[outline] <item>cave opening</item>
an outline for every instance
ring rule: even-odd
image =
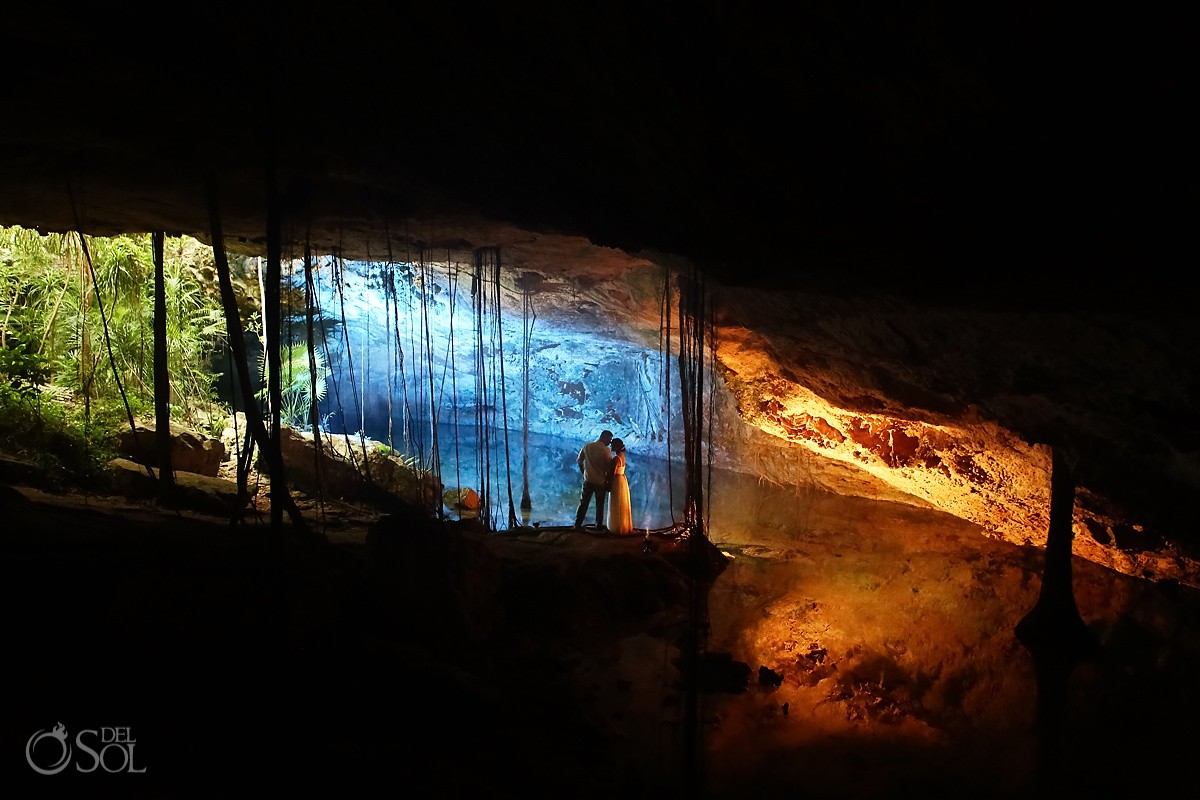
[[[438,512],[454,518],[479,516],[490,528],[569,525],[579,501],[578,451],[607,427],[628,443],[635,528],[666,531],[684,519],[687,487],[677,341],[672,342],[671,274],[664,271],[655,301],[661,310],[657,338],[606,320],[588,304],[570,297],[574,289],[528,269],[510,272],[498,267],[499,249],[483,248],[472,256],[423,250],[419,257],[381,261],[346,260],[332,254],[311,259],[311,310],[306,299],[305,261],[293,258],[283,269],[282,419],[293,430],[311,433],[315,419],[321,435],[353,448],[382,448],[412,466],[435,473],[447,498]],[[259,365],[255,403],[261,406],[267,359],[260,336],[247,340],[248,359]],[[243,412],[247,405],[228,381],[220,383],[222,399]],[[482,500],[479,509],[460,507],[453,500],[471,490]],[[312,312],[315,382],[310,380],[308,317]],[[732,473],[717,478],[718,483],[739,481]],[[232,371],[227,360],[217,370]]]

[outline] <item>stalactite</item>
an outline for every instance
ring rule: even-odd
[[[522,362],[523,366],[522,387],[522,421],[523,427],[522,450],[522,489],[521,508],[523,512],[531,512],[532,504],[529,487],[529,422],[530,400],[530,351],[533,327],[536,320],[536,312],[533,306],[531,288],[523,283],[523,313],[522,317],[523,323]]]
[[[268,381],[269,417],[268,457],[270,465],[271,517],[272,531],[279,531],[282,523],[283,507],[282,497],[290,497],[281,451],[281,375],[279,355],[282,351],[280,340],[280,319],[281,243],[279,199],[276,190],[274,162],[269,162],[267,168],[267,259],[266,290],[263,295],[264,311],[263,326],[265,334],[264,351],[269,354],[267,377]]]
[[[1080,616],[1073,591],[1072,578],[1072,546],[1076,480],[1073,466],[1064,447],[1052,447],[1052,464],[1049,526],[1042,583],[1035,606],[1014,628],[1017,639],[1032,653],[1037,679],[1037,723],[1039,779],[1047,790],[1052,789],[1062,766],[1062,719],[1067,700],[1069,679],[1078,664],[1095,656],[1099,651],[1099,644]]]
[[[704,292],[697,271],[693,268],[687,277],[681,276],[679,304],[680,348],[679,364],[684,436],[685,498],[685,524],[689,530],[702,531],[703,489],[700,481],[701,451],[701,427],[703,423],[702,364],[704,336]]]
[[[457,364],[455,342],[455,329],[454,325],[456,309],[456,298],[458,290],[458,270],[452,266],[450,254],[447,250],[447,272],[449,284],[449,343],[452,392],[454,400],[452,414],[454,430],[454,436],[456,488],[461,489],[462,483],[460,463],[458,411]]]
[[[684,520],[689,581],[689,623],[687,639],[683,644],[682,670],[685,682],[684,721],[684,773],[687,784],[685,796],[696,796],[701,770],[699,740],[699,694],[698,687],[700,656],[705,649],[709,622],[707,614],[707,583],[704,579],[707,541],[704,482],[702,478],[705,420],[704,393],[706,345],[715,346],[715,338],[710,331],[714,319],[710,296],[701,273],[692,266],[687,275],[679,276],[679,303],[680,354],[679,359],[681,404],[684,426],[685,516]],[[708,466],[711,486],[711,461]]]
[[[409,301],[406,305],[408,312],[407,316],[408,350],[412,364],[412,380],[415,390],[415,395],[412,400],[411,409],[424,409],[427,405],[427,400],[425,396],[426,384],[421,378],[421,369],[425,359],[423,338],[418,337],[420,325],[414,318],[413,304]],[[415,410],[409,412],[408,425],[412,443],[419,455],[419,466],[424,469],[428,469],[431,463],[426,460],[425,433],[424,427]],[[422,287],[418,286],[421,277],[418,271],[419,261],[415,261],[408,252],[407,263],[413,268],[412,283],[413,291],[420,291]]]
[[[482,272],[484,264],[483,249],[477,249],[475,255],[472,290],[475,326],[475,418],[477,449],[476,457],[480,484],[480,502],[479,519],[486,531],[492,528],[489,446],[487,412],[488,404],[487,372],[484,358],[485,350],[484,336],[485,328],[486,291],[482,281]]]
[[[268,316],[267,303],[267,291],[263,267],[263,260],[255,257],[256,274],[259,290],[259,311],[263,334],[260,343],[262,347],[260,378],[264,384],[268,384],[268,377],[271,367],[277,357],[269,351],[266,340],[266,328]],[[268,390],[265,399],[267,416],[271,414],[271,398]]]
[[[273,450],[267,447],[268,433],[255,403],[236,298],[232,285],[221,225],[215,175],[210,172],[206,177],[212,246],[228,337],[235,367],[247,408],[246,415],[248,432],[261,452],[266,456],[269,465],[278,475],[283,475],[282,460],[278,447]],[[301,531],[307,528],[289,493],[285,492],[282,498],[272,497],[272,505],[282,503],[295,526]],[[239,510],[233,521],[240,517],[240,503]],[[240,492],[245,487],[239,486]]]
[[[357,381],[345,309],[344,288],[344,266],[340,253],[333,256],[334,279],[334,288],[338,293],[343,340],[347,362],[347,370],[351,386],[351,396],[356,403],[355,416],[359,418]],[[348,427],[343,421],[343,438],[350,458],[365,479],[370,480],[369,468],[366,464],[365,433],[360,428],[356,433],[362,452],[362,460],[361,469],[353,454],[353,449],[350,444]],[[337,381],[334,385],[339,411],[345,420],[345,411],[341,401]]]
[[[430,275],[430,269],[425,252],[422,250],[420,263],[421,273],[421,284],[423,340],[423,350],[429,390],[429,424],[431,440],[429,471],[440,485],[441,482],[441,467],[438,431],[439,409],[434,384],[434,355],[430,325],[429,312],[432,279]],[[443,505],[439,501],[436,505],[439,520],[443,515]]]
[[[167,328],[164,265],[164,248],[165,232],[154,232],[152,239],[154,267],[155,271],[153,335],[154,365],[154,390],[157,457],[159,472],[159,488],[161,500],[170,500],[174,490],[174,477],[171,459],[170,403],[170,376],[168,360]]]
[[[701,444],[704,451],[704,481],[706,485],[704,492],[704,530],[708,531],[708,527],[713,511],[713,422],[716,418],[716,410],[714,402],[716,383],[712,378],[704,379],[702,371],[700,383],[696,391],[703,391],[704,386],[708,385],[708,402],[703,408],[707,410],[702,417],[706,426]],[[716,310],[713,295],[706,290],[706,295],[708,302],[708,323],[706,329],[708,333],[708,346],[701,358],[707,357],[711,373],[713,364],[716,360]]]
[[[498,344],[496,350],[500,373],[499,381],[502,413],[502,428],[504,440],[505,466],[505,474],[507,481],[508,509],[508,527],[512,529],[518,526],[517,518],[513,496],[511,473],[511,459],[509,447],[509,426],[507,408],[507,387],[504,368],[503,324],[501,282],[502,267],[500,249],[494,248],[495,315]]]
[[[294,328],[295,313],[293,306],[293,295],[289,281],[289,285],[285,296],[287,313],[286,317],[287,323],[285,328],[286,332],[286,340],[284,347],[289,355],[286,361],[287,375],[283,376],[287,386],[292,386],[295,379],[294,371],[295,367],[294,360],[291,356],[292,350],[296,343]],[[289,272],[295,259],[295,251],[290,246],[288,262]],[[289,242],[294,242],[294,229],[287,238]]]
[[[436,405],[438,412],[438,424],[442,423],[442,415],[445,409],[447,401],[447,378],[451,377],[452,346],[452,339],[447,336],[442,356],[442,364],[440,376],[437,381],[437,398]],[[452,408],[455,398],[451,394],[449,401]]]
[[[381,274],[381,281],[385,302],[385,336],[387,352],[388,447],[397,449],[394,430],[396,409],[395,388],[399,382],[403,401],[401,407],[404,413],[401,423],[401,435],[405,452],[410,444],[408,422],[410,415],[407,385],[404,369],[404,349],[400,334],[399,295],[397,288],[398,271],[389,231],[387,235],[387,263]]]
[[[661,357],[660,374],[664,383],[663,395],[666,400],[666,442],[667,480],[672,526],[678,524],[675,512],[672,448],[670,399],[671,395],[671,377],[670,360],[672,351],[671,334],[671,311],[670,306],[672,275],[670,268],[664,265],[663,272],[662,296],[660,304],[660,328],[663,338],[660,348]]]
[[[323,464],[319,401],[317,388],[318,382],[314,328],[314,308],[316,300],[315,286],[313,281],[312,254],[308,233],[306,231],[304,249],[305,305],[305,325],[309,372],[309,422],[313,432],[314,470],[318,500],[323,516],[325,495],[323,477]]]
[[[492,439],[498,423],[503,437],[505,476],[507,480],[508,527],[518,527],[516,507],[513,497],[503,354],[501,286],[501,262],[498,248],[477,248],[471,289],[475,316],[475,370],[476,374],[475,413],[477,437],[477,462],[480,478],[481,511],[480,518],[486,528],[493,527],[492,489],[493,465],[498,473],[500,463],[492,464]],[[499,392],[502,417],[498,422],[495,392]],[[485,267],[490,269],[490,277],[484,273]]]
[[[331,353],[330,344],[325,322],[328,318],[322,307],[320,299],[322,291],[321,281],[319,273],[314,273],[313,299],[317,317],[322,323],[320,327],[321,337],[320,345],[324,360],[327,365],[335,363]],[[343,439],[346,443],[348,455],[357,470],[357,465],[353,451],[349,446],[344,419],[344,414],[340,391],[340,381],[335,371],[331,376],[330,383],[333,389],[333,398],[336,411],[330,412],[326,415],[326,419],[336,413],[342,415]],[[331,263],[336,271],[336,262]]]
[[[370,377],[370,364],[367,345],[369,337],[370,314],[364,314],[361,324],[362,330],[360,338],[360,358],[359,362],[362,366],[363,374],[362,379],[359,384],[359,429],[365,436],[366,424],[366,400]],[[368,272],[366,284],[370,284],[370,271],[373,265],[368,260],[366,267]]]
[[[115,362],[108,323],[93,264],[84,236],[81,219],[72,192],[71,197],[71,204],[75,218],[79,243],[91,280],[97,303],[97,307],[101,320],[109,363],[113,373],[115,384],[121,397],[131,430],[136,436],[136,425],[133,412]],[[90,424],[90,391],[85,391],[85,424]],[[155,473],[148,465],[144,467],[153,479]],[[86,294],[81,291],[81,298]],[[81,309],[81,325],[83,319]]]
[[[684,432],[685,504],[685,526],[691,531],[705,534],[706,482],[711,486],[711,448],[705,447],[706,433],[711,436],[711,411],[706,415],[704,397],[706,381],[705,360],[712,357],[715,347],[714,314],[711,297],[701,273],[692,268],[689,274],[679,278],[679,304],[680,351],[679,360],[681,403]]]
[[[394,359],[392,348],[392,331],[391,326],[393,294],[389,287],[394,283],[394,265],[392,261],[390,237],[389,236],[387,261],[381,272],[381,286],[383,290],[384,304],[384,340],[386,352],[386,370],[385,374],[386,394],[388,416],[387,421],[387,444],[390,450],[395,450],[394,431],[394,373],[393,369]]]

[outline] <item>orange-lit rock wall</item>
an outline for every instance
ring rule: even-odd
[[[838,358],[825,332],[806,341],[803,325],[769,324],[768,332],[738,324],[737,306],[718,330],[717,360],[728,409],[714,402],[714,411],[723,421],[714,437],[715,462],[730,468],[755,472],[772,481],[794,485],[811,484],[830,491],[933,507],[979,525],[985,534],[1017,544],[1043,546],[1049,529],[1050,446],[1026,439],[982,415],[974,405],[956,400],[953,385],[936,395],[914,380],[907,384],[895,378],[895,373],[867,363],[858,368]],[[1147,532],[1139,521],[1081,486],[1076,495],[1074,553],[1127,574],[1153,579],[1176,579],[1194,585],[1200,582],[1198,564]],[[864,318],[858,335],[845,326],[836,332],[845,344],[857,335],[869,358],[872,334],[891,341],[880,345],[881,361],[894,359],[894,342],[916,355],[902,333],[882,331],[877,320]],[[754,301],[758,314],[769,308],[771,300],[758,296]],[[739,419],[759,433],[737,432],[737,422],[726,417]],[[722,297],[737,302],[737,293],[724,292]]]

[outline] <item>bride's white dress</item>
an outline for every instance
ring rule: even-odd
[[[633,532],[631,503],[629,485],[625,472],[626,464],[624,454],[618,454],[614,470],[607,509],[606,526],[611,533],[624,534]]]

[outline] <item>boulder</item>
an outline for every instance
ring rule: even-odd
[[[211,514],[226,515],[235,513],[243,503],[238,494],[236,482],[179,470],[175,476],[175,492],[172,498],[172,505]],[[109,462],[109,475],[113,490],[118,494],[130,500],[153,500],[159,497],[159,486],[157,478],[150,475],[145,466],[124,458],[116,458]]]
[[[443,488],[432,475],[416,468],[380,443],[327,435],[321,437],[321,459],[316,459],[313,434],[284,428],[281,435],[281,449],[288,483],[304,491],[347,500],[397,500],[429,509],[436,509]]]
[[[171,443],[170,455],[173,471],[193,473],[210,477],[218,476],[220,468],[226,457],[226,446],[218,439],[214,439],[175,423],[170,423]],[[119,454],[139,464],[158,468],[156,436],[156,423],[152,420],[139,420],[135,429],[122,431],[118,436],[118,445]]]

